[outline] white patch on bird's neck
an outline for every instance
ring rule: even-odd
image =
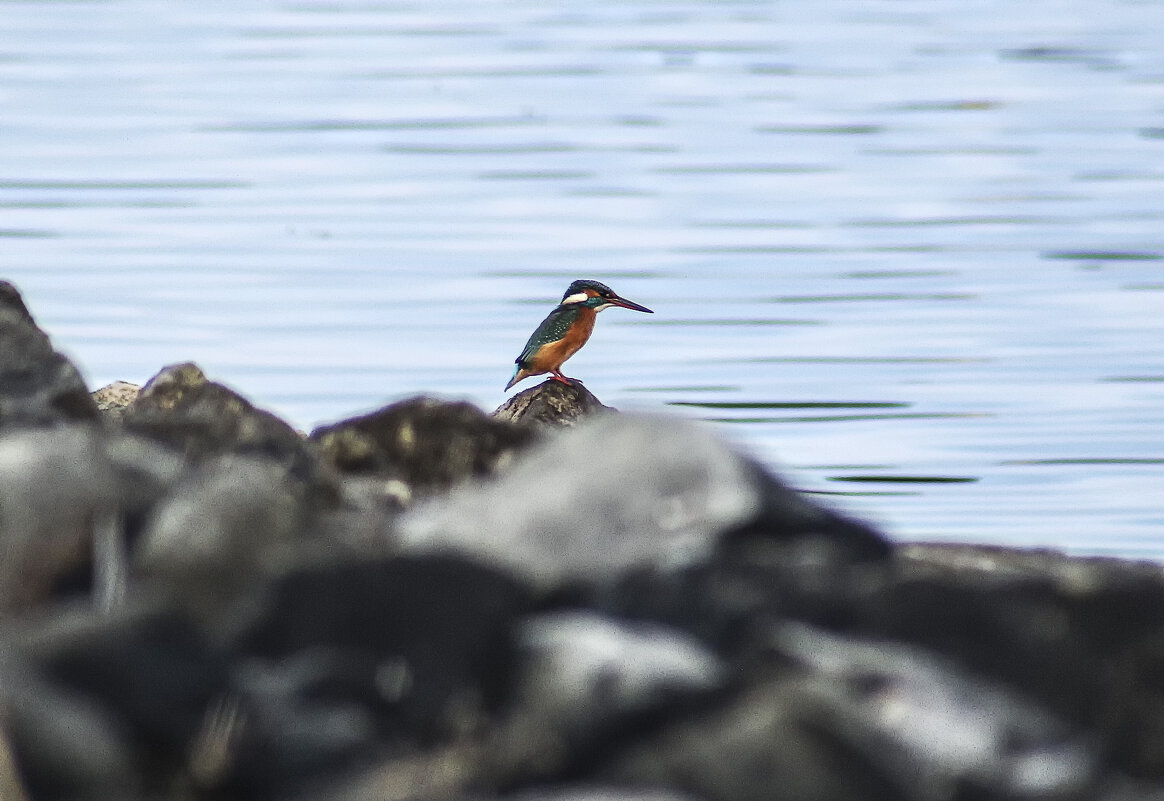
[[[611,303],[604,303],[594,308],[594,312],[600,312],[615,305]]]
[[[562,300],[561,305],[570,305],[584,302],[589,299],[589,296],[584,292],[569,295]]]

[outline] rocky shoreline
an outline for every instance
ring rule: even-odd
[[[346,801],[433,799],[971,800],[1164,798],[1164,572],[1158,564],[991,547],[902,544],[789,488],[779,477],[688,421],[610,411],[583,387],[549,381],[520,393],[491,415],[469,404],[419,397],[303,434],[187,363],[165,368],[141,388],[119,383],[90,394],[74,364],[55,350],[12,285],[0,281],[0,800],[60,799]]]

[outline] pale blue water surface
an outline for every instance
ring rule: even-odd
[[[15,281],[56,343],[79,362],[93,388],[120,378],[141,383],[165,364],[188,360],[304,429],[422,392],[496,407],[523,341],[575,277],[596,277],[657,313],[604,312],[592,342],[566,366],[607,404],[703,417],[804,488],[905,538],[1053,545],[1076,551],[1164,558],[1164,2],[1011,0],[445,2],[223,0],[193,3],[126,0],[0,2],[0,276]]]

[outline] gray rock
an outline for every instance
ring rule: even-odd
[[[754,520],[762,509],[762,489],[751,466],[702,427],[678,420],[635,415],[606,415],[567,431],[531,452],[495,482],[466,486],[435,503],[419,506],[400,518],[403,547],[419,551],[458,550],[511,569],[544,587],[569,579],[597,578],[638,565],[695,560],[709,551],[718,534]]]
[[[789,676],[754,685],[729,700],[629,744],[587,778],[591,781],[615,786],[658,787],[712,801],[905,801],[912,798],[884,780],[841,747],[818,734],[802,698],[811,679]]]
[[[717,657],[691,637],[656,624],[618,621],[585,611],[561,611],[532,617],[522,622],[516,633],[520,660],[508,715],[490,739],[487,766],[481,773],[490,776],[491,783],[505,785],[516,775],[526,781],[539,777],[551,778],[566,774],[661,720],[678,716],[695,701],[723,688],[725,669]]]
[[[804,698],[816,726],[860,755],[914,799],[945,799],[957,788],[974,788],[980,797],[1016,799],[1073,799],[1087,797],[1098,778],[1099,756],[1092,743],[1058,719],[1021,696],[968,673],[953,664],[922,649],[901,644],[843,637],[791,622],[782,626],[775,639],[778,648],[825,680],[810,686]]]
[[[86,425],[65,428],[18,431],[0,437],[0,619],[25,611],[45,601],[61,581],[88,572],[97,532],[104,538],[118,535],[114,485],[98,432]]]
[[[518,645],[523,661],[515,693],[523,714],[535,719],[539,737],[555,736],[575,740],[592,737],[613,724],[690,696],[718,689],[723,682],[723,667],[717,657],[693,638],[663,626],[610,619],[597,614],[580,611],[565,611],[541,615],[524,621],[518,629]]]
[[[159,501],[171,492],[189,468],[189,463],[180,453],[152,439],[111,429],[102,437],[102,447],[111,471],[122,516],[131,530],[138,534],[144,524],[145,518]]]
[[[297,541],[304,537],[312,520],[312,509],[300,484],[289,477],[282,465],[267,459],[230,454],[206,461],[196,468],[155,508],[133,556],[137,569],[144,574],[208,593],[225,595],[247,588],[262,576],[274,573]]]
[[[0,661],[0,723],[10,740],[23,777],[33,798],[99,799],[125,796],[138,790],[141,784],[129,735],[114,712],[84,695],[46,681],[10,655]],[[0,784],[1,797],[9,801],[8,788]]]
[[[0,427],[53,425],[61,423],[98,420],[98,410],[78,370],[67,357],[55,351],[49,338],[36,324],[15,287],[10,282],[0,281]]]

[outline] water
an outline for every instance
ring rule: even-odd
[[[518,350],[573,277],[596,277],[657,313],[604,312],[592,342],[566,366],[608,404],[705,418],[801,486],[903,538],[1053,545],[1083,552],[1164,558],[1164,4],[1128,0],[735,2],[644,0],[568,2],[166,2],[0,2],[0,273],[19,284],[36,316],[96,387],[120,378],[141,383],[166,363],[189,360],[305,429],[423,391],[497,407]]]

